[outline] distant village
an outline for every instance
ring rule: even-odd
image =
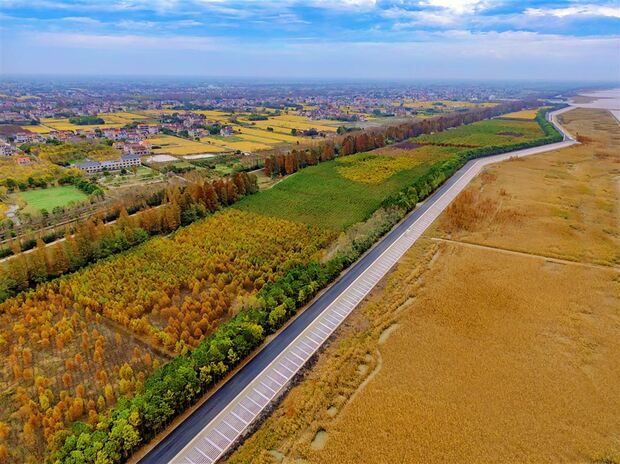
[[[84,160],[74,166],[89,174],[126,169],[140,165],[141,158],[151,154],[152,144],[148,139],[159,134],[173,135],[193,140],[208,136],[230,137],[234,135],[233,127],[221,121],[211,120],[197,110],[215,110],[230,113],[253,113],[259,108],[266,115],[292,110],[309,120],[335,120],[346,124],[366,121],[367,115],[405,117],[416,115],[416,110],[406,105],[404,101],[457,100],[480,102],[499,99],[511,94],[514,99],[514,89],[456,85],[442,86],[347,87],[314,87],[310,90],[304,85],[272,85],[259,87],[243,85],[194,85],[169,87],[165,82],[154,84],[131,83],[122,88],[104,85],[90,85],[87,92],[78,87],[51,85],[47,88],[18,81],[7,80],[0,84],[0,157],[14,157],[18,165],[26,165],[34,161],[19,149],[25,144],[43,143],[53,140],[61,142],[77,142],[85,140],[101,140],[111,144],[119,153],[118,159],[102,161]],[[96,118],[100,115],[149,110],[155,115],[148,124],[136,121],[123,127],[103,127],[99,124],[84,124],[83,128],[73,130],[29,131],[28,126],[34,128],[47,118]]]
[[[160,115],[161,122],[157,124],[131,124],[132,127],[119,128],[91,127],[86,126],[82,129],[68,130],[52,130],[47,133],[30,132],[25,125],[12,134],[0,136],[0,156],[5,157],[15,156],[18,164],[23,165],[30,163],[30,159],[22,153],[19,147],[25,144],[32,144],[43,143],[53,140],[61,142],[78,142],[86,140],[104,140],[112,142],[112,147],[119,151],[120,157],[116,160],[97,161],[85,160],[73,166],[89,174],[93,174],[104,171],[112,171],[130,168],[141,164],[141,157],[151,155],[152,144],[148,141],[148,137],[163,133],[177,135],[192,139],[215,134],[225,137],[233,136],[233,128],[229,125],[223,125],[219,122],[208,120],[204,115],[191,112],[180,112],[173,115],[165,114]],[[11,123],[14,128],[19,120],[12,119]]]

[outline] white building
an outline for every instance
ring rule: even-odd
[[[124,169],[128,169],[134,166],[141,166],[140,155],[132,154],[121,155],[121,158],[117,160],[110,160],[99,162],[97,161],[87,160],[77,165],[78,168],[90,174],[100,172],[104,170],[113,171]]]

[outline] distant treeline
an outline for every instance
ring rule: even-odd
[[[69,123],[77,125],[100,125],[105,123],[104,119],[100,117],[96,116],[88,115],[82,116],[75,116],[69,118]]]
[[[494,107],[480,108],[465,112],[454,113],[426,119],[418,120],[417,119],[397,125],[370,129],[349,133],[338,140],[327,140],[304,150],[294,149],[285,154],[271,155],[265,159],[264,171],[267,176],[289,175],[307,166],[330,160],[339,156],[344,156],[376,149],[392,143],[399,142],[419,135],[442,131],[446,129],[475,122],[536,105],[532,102],[515,101],[502,103]]]

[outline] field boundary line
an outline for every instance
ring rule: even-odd
[[[620,267],[618,266],[598,264],[589,262],[572,261],[567,259],[558,258],[546,255],[539,254],[531,252],[518,251],[500,247],[470,242],[443,238],[439,237],[431,237],[432,241],[447,243],[461,246],[469,248],[479,249],[517,256],[533,258],[553,262],[558,264],[573,265],[604,270],[608,270],[618,272],[620,273]]]

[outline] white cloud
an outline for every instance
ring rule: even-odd
[[[136,51],[152,49],[159,50],[175,49],[182,50],[214,50],[222,47],[226,43],[221,39],[216,39],[209,37],[170,35],[153,36],[130,34],[122,34],[116,35],[104,34],[71,33],[59,32],[41,32],[33,35],[33,39],[40,45],[73,48],[100,49],[123,49],[127,51]]]
[[[446,10],[457,15],[468,14],[472,14],[487,9],[490,4],[490,0],[420,0],[420,6],[427,7],[432,7]]]
[[[394,29],[401,29],[409,27],[424,27],[425,25],[442,26],[451,26],[459,22],[473,18],[478,13],[488,8],[491,3],[487,0],[422,0],[417,4],[415,9],[411,9],[400,7],[392,7],[382,10],[381,15],[386,18],[393,19],[397,21],[394,25]]]
[[[600,16],[605,17],[620,18],[620,7],[616,7],[591,4],[585,4],[561,8],[528,8],[525,10],[525,14],[531,16],[551,16],[559,18],[563,18],[575,16]]]
[[[96,25],[100,25],[103,23],[102,22],[94,18],[89,17],[75,16],[71,16],[69,17],[63,17],[62,20],[64,21],[86,25],[92,26]]]
[[[127,20],[122,20],[116,23],[116,26],[123,29],[138,30],[148,30],[154,27],[158,26],[158,23],[153,21],[143,21],[129,20],[125,19]]]

